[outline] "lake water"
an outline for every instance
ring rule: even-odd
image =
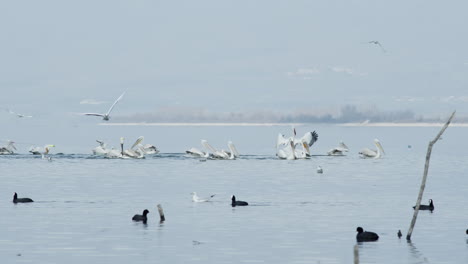
[[[313,157],[309,160],[286,161],[275,158],[275,142],[278,133],[291,134],[291,126],[239,127],[182,127],[77,125],[70,128],[60,124],[44,133],[41,124],[35,124],[33,128],[22,125],[5,129],[4,136],[17,142],[19,155],[0,156],[1,185],[0,192],[0,263],[323,263],[352,263],[357,225],[380,234],[380,241],[359,244],[360,263],[468,263],[468,212],[467,194],[468,180],[468,144],[464,140],[468,128],[449,127],[441,140],[434,146],[423,204],[432,197],[435,205],[434,213],[420,211],[411,244],[395,235],[400,228],[405,236],[412,216],[423,172],[427,144],[439,131],[439,127],[345,127],[330,125],[305,125],[296,127],[299,137],[307,131],[317,130],[320,138],[312,148]],[[145,136],[145,142],[156,145],[163,153],[140,160],[112,160],[92,157],[91,149],[97,145],[94,139],[103,139],[110,145],[118,146],[120,136],[124,136],[130,145],[140,135]],[[209,160],[205,162],[185,157],[182,153],[191,147],[200,147],[200,139],[207,139],[214,147],[226,149],[227,140],[232,140],[243,157],[236,160]],[[386,153],[383,159],[373,160],[358,158],[360,148],[371,147],[374,137],[381,141]],[[30,145],[55,144],[53,159],[51,163],[26,152]],[[345,157],[322,156],[331,148],[338,144],[341,139],[351,148]],[[149,208],[149,221],[147,225],[131,222],[132,216]],[[210,203],[192,203],[190,194],[194,190],[201,196],[216,195]],[[11,201],[14,193],[34,199],[35,203],[14,205]],[[229,201],[232,193],[240,200],[248,201],[250,206],[232,208]],[[160,224],[156,204],[162,204],[167,220]],[[323,168],[324,174],[316,174],[319,165]]]

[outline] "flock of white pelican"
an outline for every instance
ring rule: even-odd
[[[296,138],[296,130],[293,126],[292,136],[286,137],[280,133],[277,138],[276,147],[276,156],[280,159],[290,160],[303,159],[310,159],[311,155],[310,149],[318,139],[318,135],[315,131],[311,132],[306,132],[302,138]],[[155,146],[148,144],[142,145],[144,137],[140,136],[129,149],[124,149],[124,143],[125,139],[120,137],[120,149],[108,148],[106,143],[101,140],[96,140],[100,145],[92,149],[92,153],[97,156],[114,159],[127,159],[131,158],[136,159],[141,159],[148,155],[158,154],[159,150]],[[190,157],[201,158],[204,160],[209,159],[232,160],[239,158],[241,156],[232,141],[227,143],[228,150],[221,149],[219,150],[210,145],[207,140],[201,140],[202,150],[198,149],[194,147],[184,152]],[[382,157],[385,153],[379,140],[375,138],[374,143],[377,149],[373,150],[366,148],[362,149],[358,154],[363,158],[370,158],[377,159]],[[43,147],[30,146],[29,152],[35,155],[42,155],[42,159],[52,159],[48,156],[50,149],[56,145],[46,145]],[[85,113],[82,115],[93,116],[99,116],[105,121],[110,120],[110,115],[115,106],[124,97],[125,93],[124,91],[113,103],[106,113]],[[329,150],[326,155],[333,156],[342,156],[350,150],[343,141],[338,146]],[[6,146],[0,147],[0,155],[8,155],[15,154],[16,148],[13,141],[8,140]],[[33,117],[16,113],[8,109],[9,112],[19,117]],[[378,41],[369,41],[372,43],[381,46]]]
[[[200,150],[196,148],[192,148],[188,150],[186,150],[186,154],[187,154],[192,157],[208,158],[213,159],[227,159],[232,160],[238,158],[240,155],[233,143],[230,140],[227,145],[228,145],[229,151],[223,150],[225,149],[218,150],[216,149],[207,142],[207,140],[201,140],[201,144],[205,149],[205,151]]]
[[[124,142],[125,140],[122,136],[120,139],[120,149],[108,148],[106,144],[100,140],[96,140],[99,144],[99,146],[95,147],[92,151],[94,155],[101,156],[108,158],[120,158],[124,159],[131,158],[140,159],[145,157],[145,155],[150,155],[159,153],[159,150],[155,146],[148,144],[143,145],[142,142],[145,138],[142,136],[140,136],[129,149],[124,149]]]
[[[312,155],[310,149],[318,139],[318,134],[314,131],[305,133],[301,138],[296,138],[296,129],[294,128],[291,137],[285,137],[281,132],[278,136],[276,144],[276,157],[287,160],[306,159],[310,159]],[[120,148],[108,147],[104,141],[100,140],[95,140],[99,145],[92,149],[93,155],[111,159],[141,159],[148,155],[158,154],[159,150],[156,146],[149,144],[143,144],[144,136],[139,136],[129,149],[124,147],[125,140],[124,136],[120,138]],[[233,160],[239,158],[240,154],[232,141],[228,141],[227,146],[228,150],[222,149],[217,149],[209,144],[207,140],[201,140],[202,149],[193,147],[185,151],[187,157],[201,158],[203,161],[207,159],[220,160]],[[374,139],[375,149],[365,148],[358,152],[361,158],[368,158],[377,159],[381,158],[385,153],[379,139]],[[42,155],[43,159],[52,160],[48,155],[50,151],[56,145],[45,145],[44,147],[30,146],[29,153],[36,155]],[[340,142],[338,146],[331,149],[327,152],[327,156],[345,156],[349,149],[344,142]],[[0,146],[0,155],[9,155],[16,154],[15,142],[8,140],[5,146]]]

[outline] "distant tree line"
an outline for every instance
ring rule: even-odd
[[[113,121],[120,122],[140,122],[155,123],[160,122],[183,123],[195,123],[199,122],[208,123],[300,123],[357,123],[369,121],[370,122],[436,122],[440,120],[436,119],[425,119],[420,116],[418,118],[414,112],[409,110],[393,111],[380,111],[376,108],[364,109],[360,109],[353,105],[346,105],[340,108],[338,115],[329,113],[323,114],[319,114],[315,113],[311,110],[310,112],[304,111],[300,113],[279,113],[271,111],[233,112],[217,113],[211,112],[201,109],[182,109],[176,108],[170,109],[163,109],[150,113],[140,113],[129,116],[116,116]]]

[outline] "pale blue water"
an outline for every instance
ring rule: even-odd
[[[467,177],[466,128],[449,127],[440,142],[434,147],[429,175],[423,202],[433,198],[435,205],[434,213],[420,212],[411,244],[395,236],[399,228],[405,235],[410,223],[422,175],[427,144],[437,133],[440,128],[403,128],[341,127],[329,125],[297,126],[298,136],[315,129],[319,134],[319,141],[312,147],[313,154],[324,154],[342,139],[351,149],[346,157],[315,156],[308,160],[287,161],[275,159],[274,145],[278,133],[291,134],[290,126],[264,127],[115,127],[87,125],[70,128],[59,125],[45,133],[28,132],[21,126],[5,131],[5,137],[16,140],[20,155],[0,156],[0,263],[352,263],[357,225],[380,234],[379,242],[359,244],[360,263],[468,263],[468,237],[464,232],[468,228]],[[145,142],[158,146],[163,153],[143,160],[111,160],[95,158],[88,153],[96,146],[95,139],[104,139],[111,145],[118,146],[119,136],[125,136],[130,144],[140,135],[145,135]],[[200,161],[182,156],[183,151],[191,147],[200,147],[200,139],[206,139],[217,148],[226,148],[226,142],[232,139],[243,156],[236,161]],[[363,147],[372,147],[373,138],[379,138],[387,154],[382,160],[361,160],[356,153]],[[53,153],[61,152],[65,155],[53,155],[52,163],[27,153],[30,143],[39,145],[56,144]],[[216,193],[212,203],[192,203],[190,194],[195,190],[201,197]],[[130,221],[135,213],[141,214],[144,208],[150,210],[148,225]],[[34,199],[35,203],[14,205],[11,201],[14,192]],[[233,193],[240,200],[248,201],[251,206],[231,208],[230,197]],[[156,204],[162,204],[167,221],[160,225]],[[318,164],[325,170],[322,175],[315,173]]]

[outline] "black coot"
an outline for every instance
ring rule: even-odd
[[[17,194],[15,191],[13,199],[13,203],[26,203],[33,202],[33,200],[29,198],[19,198],[18,199]]]
[[[362,227],[357,227],[357,230],[355,230],[359,233],[356,236],[357,241],[360,242],[377,241],[379,237],[376,233],[367,231],[364,231]]]
[[[236,201],[236,199],[234,195],[232,195],[231,201],[232,199],[232,204],[231,202],[232,207],[239,206],[247,206],[248,204],[247,202],[243,201]]]
[[[147,221],[147,214],[150,212],[146,209],[144,210],[142,215],[137,214],[133,216],[132,220],[135,221],[143,221],[141,222],[146,223]]]
[[[419,208],[419,210],[428,210],[432,211],[434,210],[434,206],[433,201],[432,199],[429,199],[429,205],[423,205],[421,204]],[[413,209],[417,208],[415,207],[417,206],[413,206]]]

